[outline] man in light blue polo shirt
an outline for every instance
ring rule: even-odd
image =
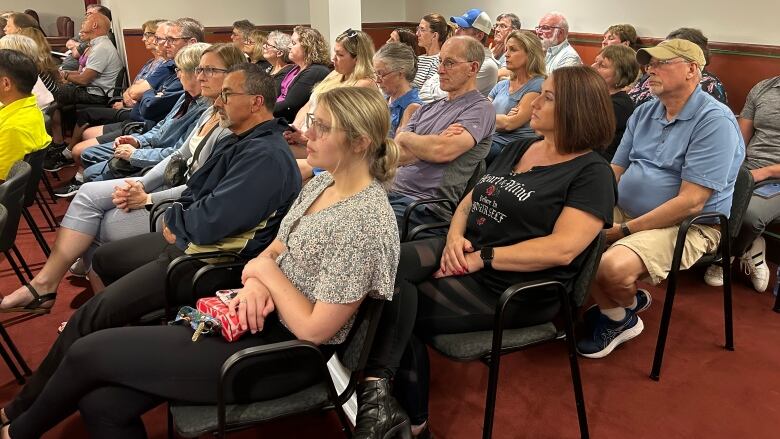
[[[616,225],[607,231],[607,240],[613,243],[603,256],[591,292],[598,306],[586,312],[586,322],[593,324],[592,333],[578,343],[578,351],[587,358],[606,357],[616,346],[640,334],[644,324],[636,314],[648,308],[651,301],[650,294],[636,286],[638,279],[647,279],[654,284],[660,283],[669,273],[678,226],[686,217],[704,211],[729,214],[737,173],[745,155],[745,146],[736,120],[729,108],[706,93],[698,86],[705,59],[700,47],[686,40],[673,39],[664,41],[654,48],[642,49],[637,53],[637,62],[646,66],[651,90],[658,98],[637,108],[631,118],[612,162],[618,185],[619,197],[615,213]],[[693,225],[688,234],[681,264],[682,269],[690,268],[703,254],[715,251],[720,239],[720,230],[716,224]]]

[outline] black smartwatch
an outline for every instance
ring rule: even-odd
[[[494,247],[483,247],[480,251],[480,256],[484,264],[484,268],[492,268],[492,263],[494,256]]]
[[[629,236],[631,233],[630,229],[628,227],[626,222],[620,224],[620,228],[622,233],[624,237]]]

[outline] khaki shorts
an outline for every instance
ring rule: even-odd
[[[627,247],[639,256],[648,271],[649,279],[644,279],[655,285],[667,278],[671,267],[676,239],[679,226],[666,227],[668,228],[647,230],[634,233],[615,242],[611,247],[618,245]],[[705,254],[714,253],[717,248],[721,234],[719,229],[709,225],[694,224],[689,228],[683,252],[680,266],[681,270],[688,269]],[[613,213],[615,223],[621,223],[632,219],[615,206]]]

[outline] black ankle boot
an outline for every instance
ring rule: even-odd
[[[396,400],[390,394],[389,383],[387,379],[361,382],[357,388],[357,394],[358,410],[353,439],[389,439],[394,437],[411,438],[410,423],[407,415]]]

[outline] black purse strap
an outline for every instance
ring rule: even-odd
[[[192,169],[194,165],[197,161],[202,150],[205,145],[213,132],[219,124],[219,122],[217,122],[205,135],[201,140],[194,151],[191,164],[187,167],[188,173],[192,173]]]

